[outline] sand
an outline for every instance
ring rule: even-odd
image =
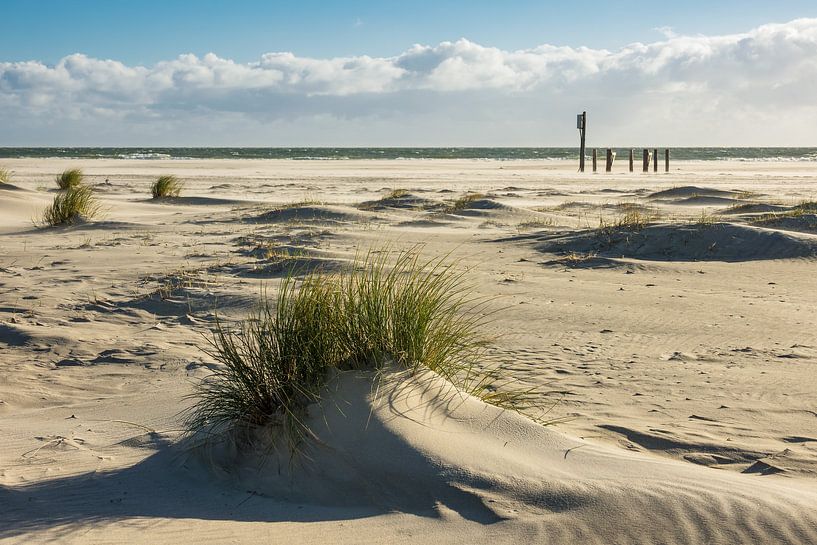
[[[13,187],[0,187],[0,543],[257,543],[812,543],[817,541],[817,234],[813,214],[786,215],[799,201],[817,201],[817,166],[807,163],[675,162],[671,174],[577,174],[572,163],[556,161],[308,161],[200,160],[167,161],[22,159],[1,161],[14,173]],[[486,365],[501,363],[519,384],[539,387],[549,427],[458,393],[435,376],[404,377],[395,371],[376,393],[367,374],[343,372],[332,380],[325,405],[313,415],[312,462],[293,468],[274,455],[201,444],[183,436],[182,415],[195,385],[214,364],[201,350],[216,318],[239,319],[293,266],[331,268],[348,262],[359,250],[388,243],[399,248],[421,243],[429,257],[451,251],[479,295],[494,297],[495,318],[485,330],[496,341]],[[69,166],[81,166],[103,202],[106,214],[97,220],[64,228],[38,229],[30,222],[54,196],[53,176]],[[151,202],[148,185],[159,173],[178,175],[188,183],[180,200]],[[633,210],[651,222],[642,229],[616,224]],[[459,207],[452,202],[467,192],[481,193]]]

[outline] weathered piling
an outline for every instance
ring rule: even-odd
[[[594,173],[597,172],[597,149],[593,147],[592,152],[592,169]]]
[[[670,169],[670,149],[666,147],[665,152],[665,172],[669,173]]]
[[[629,172],[633,173],[634,169],[634,150],[630,148],[629,153]]]
[[[649,150],[645,148],[644,150],[643,148],[642,167],[644,173],[650,172],[649,171]]]
[[[612,171],[612,167],[614,159],[614,153],[612,149],[607,147],[606,152],[606,159],[605,172],[609,173]]]
[[[586,133],[586,121],[587,115],[585,110],[583,113],[577,115],[577,127],[580,132],[580,148],[579,169],[580,173],[585,171],[585,157],[586,149],[585,145]]]

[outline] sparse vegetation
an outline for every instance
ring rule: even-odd
[[[542,229],[554,226],[554,219],[549,217],[545,218],[534,217],[520,222],[516,226],[517,231],[520,232],[528,231],[538,229]]]
[[[753,222],[756,224],[773,224],[787,218],[797,218],[806,215],[817,214],[817,201],[801,201],[801,202],[788,210],[780,212],[770,213],[762,215]]]
[[[467,208],[469,204],[481,199],[485,199],[487,195],[480,193],[466,193],[465,195],[455,200],[446,206],[444,210],[445,213],[453,213]]]
[[[0,184],[3,184],[10,183],[11,179],[11,173],[8,169],[1,167],[0,168]]]
[[[173,198],[179,196],[184,185],[182,181],[173,175],[163,175],[156,180],[151,187],[151,194],[154,199],[165,198]]]
[[[799,214],[808,213],[817,213],[817,201],[802,201],[792,209]]]
[[[282,281],[275,305],[264,296],[259,307],[247,320],[231,330],[219,324],[206,352],[221,364],[210,378],[202,382],[196,395],[198,401],[187,419],[190,429],[231,429],[271,424],[279,426],[293,449],[310,433],[304,421],[308,405],[319,401],[331,369],[364,369],[376,371],[391,363],[408,370],[429,369],[489,403],[518,410],[532,406],[536,398],[531,390],[511,391],[499,372],[477,372],[476,367],[486,348],[477,331],[485,320],[482,301],[472,298],[460,272],[441,259],[422,261],[417,250],[399,253],[393,264],[387,252],[371,253],[340,273],[313,272],[299,281],[290,276]]]
[[[755,208],[759,204],[754,202],[750,202],[746,203],[736,203],[731,205],[721,212],[721,214],[726,213],[738,214],[739,213],[749,212]]]
[[[404,197],[410,195],[409,191],[407,189],[397,188],[399,189],[394,189],[384,196],[382,200],[396,199]]]
[[[606,220],[604,217],[600,217],[598,230],[601,232],[610,233],[618,231],[640,231],[654,221],[654,217],[637,210],[632,210],[619,217],[618,219],[611,221]]]
[[[693,223],[698,226],[705,227],[710,227],[717,223],[717,219],[714,214],[711,213],[706,210],[702,210],[699,216],[694,219]]]
[[[572,251],[554,261],[561,263],[568,266],[578,266],[597,257],[597,254],[592,252],[588,253],[583,253]]]
[[[761,196],[760,194],[753,191],[743,190],[741,191],[737,191],[734,195],[736,199],[744,201],[754,200]]]
[[[324,201],[313,198],[304,198],[303,200],[286,203],[280,205],[275,208],[277,210],[285,210],[305,207],[314,206],[320,206],[328,204]]]
[[[90,187],[79,185],[67,189],[56,195],[53,202],[43,213],[41,221],[43,226],[54,226],[74,223],[81,220],[91,219],[99,213],[100,207]]]
[[[84,177],[82,169],[75,168],[73,169],[68,169],[64,171],[54,179],[60,190],[66,190],[71,188],[75,188],[81,185]]]

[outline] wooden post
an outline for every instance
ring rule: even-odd
[[[585,169],[585,159],[586,149],[585,145],[586,129],[586,111],[577,116],[577,127],[580,132],[580,148],[579,171],[584,173]]]
[[[657,148],[653,150],[653,168],[654,172],[658,173],[658,150]]]
[[[643,148],[643,153],[642,162],[643,172],[646,173],[649,171],[649,150],[645,148],[644,150]]]
[[[594,173],[597,172],[597,149],[593,147],[592,152],[592,169]]]
[[[630,148],[629,153],[629,172],[633,173],[634,169],[634,150]]]
[[[669,173],[670,169],[670,149],[666,147],[665,152],[665,172]]]
[[[606,167],[605,171],[609,174],[612,170],[613,160],[613,152],[611,148],[607,148],[606,151]]]

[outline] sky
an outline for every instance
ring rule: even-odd
[[[576,144],[575,113],[588,110],[588,143],[595,146],[817,146],[817,1],[687,1],[664,5],[646,2],[450,1],[246,1],[1,0],[4,29],[0,36],[0,146],[568,146]]]

